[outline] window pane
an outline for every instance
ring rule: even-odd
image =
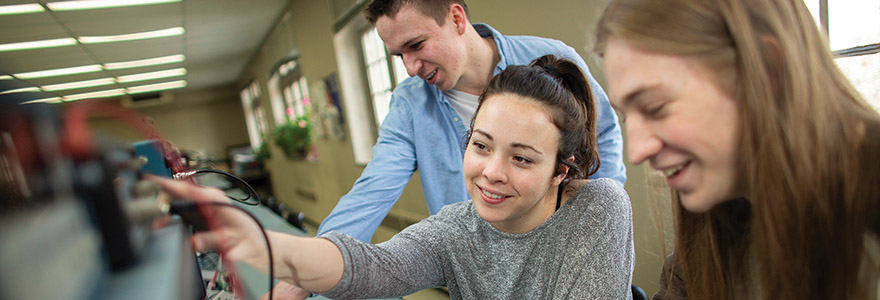
[[[244,88],[240,93],[247,129],[251,146],[255,149],[259,147],[262,142],[262,137],[258,127],[259,126],[254,112],[254,106],[253,104],[254,100],[251,96],[250,88]]]
[[[394,69],[395,81],[398,85],[404,80],[409,77],[402,58],[393,55],[392,60]]]
[[[260,95],[260,90],[259,85],[255,82],[250,85],[250,92],[253,98],[258,98]]]
[[[270,112],[274,118],[275,124],[281,124],[287,121],[286,112],[288,106],[285,100],[285,92],[280,83],[280,75],[278,72],[274,72],[272,76],[270,77],[267,85],[268,87],[268,93],[271,110]]]
[[[292,111],[291,110],[291,109],[294,105],[294,99],[291,94],[291,88],[287,87],[283,89],[283,95],[285,102],[285,114],[286,116],[291,118],[294,116]]]
[[[828,0],[829,20],[829,33],[831,50],[839,50],[853,47],[866,45],[880,42],[880,1],[876,0]]]
[[[300,78],[299,82],[300,90],[301,88],[302,99],[305,105],[310,105],[309,101],[308,100],[310,97],[308,86],[308,84],[306,79],[304,76]]]
[[[361,39],[362,45],[364,52],[364,60],[366,64],[367,78],[369,82],[370,92],[372,96],[372,104],[377,124],[381,123],[387,113],[391,90],[391,79],[386,52],[383,44],[375,28],[365,32]]]
[[[813,17],[814,21],[817,25],[817,27],[821,28],[820,23],[820,1],[822,0],[804,0],[805,3],[807,7],[810,11]]]
[[[831,50],[839,50],[872,44],[880,43],[880,1],[874,0],[828,0],[829,26],[829,37]],[[859,91],[876,109],[880,108],[880,61],[880,54],[870,54],[862,56],[835,58],[837,64]]]
[[[835,59],[835,61],[844,73],[868,102],[877,110],[880,111],[880,79],[880,54],[867,55],[852,57],[844,57]]]
[[[257,122],[259,126],[260,132],[267,133],[268,131],[268,124],[266,119],[265,112],[262,107],[256,107],[255,110],[255,115]]]
[[[377,70],[375,65],[370,65],[372,66],[368,66],[368,77],[370,81],[370,85],[371,93],[375,93],[381,90],[381,80],[379,76],[379,72]]]
[[[306,111],[303,99],[305,98],[302,92],[302,87],[301,83],[305,81],[301,77],[301,80],[296,81],[291,84],[291,88],[293,93],[294,102],[292,106],[294,110],[294,117],[298,117],[305,116]]]
[[[391,76],[387,63],[387,59],[384,64],[381,64],[382,67],[377,67],[379,74],[382,78],[387,78],[387,80],[383,80],[381,88],[384,89],[389,89],[390,91],[391,85]]]
[[[387,114],[389,109],[390,103],[391,91],[384,91],[374,95],[374,109],[376,116],[378,125],[382,125],[381,124]]]

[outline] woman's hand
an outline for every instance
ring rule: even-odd
[[[193,246],[196,251],[218,250],[224,254],[224,258],[234,261],[243,261],[264,273],[268,273],[269,260],[266,242],[264,236],[256,222],[245,213],[232,207],[225,193],[219,189],[202,187],[189,183],[152,176],[148,179],[159,183],[165,193],[172,197],[171,203],[191,203],[196,204],[183,209],[198,209],[211,230],[195,234],[192,239]],[[315,238],[299,237],[278,232],[267,231],[266,235],[272,247],[275,278],[289,283],[275,288],[288,295],[294,295],[294,299],[302,299],[311,294],[305,289],[318,292],[330,290],[339,282],[342,276],[344,265],[341,251],[330,240]]]
[[[197,209],[211,230],[195,234],[192,238],[193,247],[197,251],[205,251],[218,250],[224,253],[225,258],[235,261],[243,261],[265,271],[268,265],[268,259],[265,242],[262,233],[254,220],[241,211],[227,206],[234,205],[229,202],[225,193],[219,189],[202,187],[189,183],[152,176],[147,179],[158,182],[163,191],[172,197],[171,202],[177,205],[183,204],[186,200],[196,205],[184,209]]]

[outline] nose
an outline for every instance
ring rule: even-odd
[[[652,132],[651,127],[646,125],[644,121],[636,117],[631,117],[626,120],[627,149],[629,161],[633,164],[639,164],[657,154],[662,148],[662,141]]]
[[[413,54],[403,53],[401,56],[405,67],[409,76],[419,76],[418,72],[421,67],[421,63]]]
[[[482,174],[490,183],[503,183],[507,181],[506,172],[506,168],[505,159],[497,155],[493,155],[486,160]]]

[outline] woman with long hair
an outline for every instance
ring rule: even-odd
[[[674,194],[675,252],[666,260],[657,299],[876,299],[880,256],[877,234],[880,229],[880,161],[880,118],[835,65],[827,43],[802,0],[612,0],[598,23],[596,51],[603,57],[611,102],[625,118],[629,159],[634,163],[646,162],[664,175]]]

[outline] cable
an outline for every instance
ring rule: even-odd
[[[229,196],[228,197],[234,200],[244,204],[251,205],[259,205],[261,202],[261,200],[256,192],[251,185],[244,180],[236,176],[224,171],[209,169],[203,169],[199,170],[196,170],[194,174],[211,173],[220,174],[232,179],[242,185],[247,189],[248,193],[248,197],[241,199],[236,198]],[[252,197],[256,199],[256,203],[249,202],[245,201]]]
[[[241,199],[237,198],[227,195],[227,197],[231,199],[240,203],[253,206],[260,205],[262,201],[259,196],[250,184],[249,184],[244,180],[230,173],[218,170],[210,169],[201,169],[193,171],[176,173],[173,177],[177,180],[188,178],[194,176],[198,174],[209,173],[213,173],[225,176],[232,179],[236,182],[241,186],[244,186],[247,191],[248,195],[246,198]],[[246,200],[253,198],[257,201],[255,202],[249,202]]]
[[[264,238],[267,250],[269,265],[268,269],[269,275],[269,300],[273,299],[274,273],[274,263],[271,245],[266,230],[257,218],[252,214],[246,210],[230,203],[216,202],[208,202],[177,201],[170,203],[170,213],[181,216],[185,222],[191,225],[199,231],[207,230],[208,226],[206,221],[203,215],[198,212],[198,205],[207,205],[234,208],[244,213],[256,223],[260,230]]]

